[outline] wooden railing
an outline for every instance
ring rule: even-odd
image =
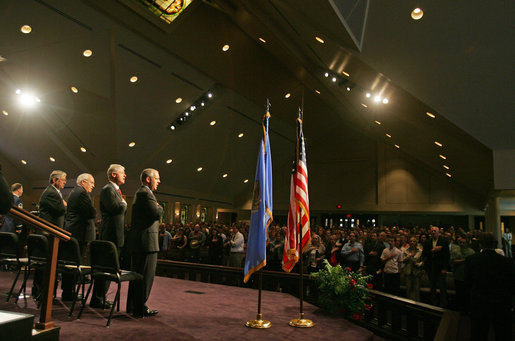
[[[353,321],[387,340],[456,340],[459,314],[448,310],[370,289],[374,309],[367,313],[362,321]],[[223,266],[165,260],[159,259],[156,274],[162,276],[210,283],[257,288],[257,281],[252,278],[247,284],[243,284],[243,269]],[[285,272],[263,271],[263,290],[281,291],[299,297],[299,275]],[[308,275],[304,275],[304,297],[306,301],[316,305],[316,285],[313,279]]]
[[[70,240],[71,233],[31,213],[16,206],[13,206],[8,213],[13,218],[47,233],[49,244],[47,259],[47,264],[43,276],[43,290],[41,294],[41,312],[39,322],[35,324],[36,329],[45,330],[54,328],[55,326],[52,320],[52,306],[58,255],[59,240],[67,241]]]

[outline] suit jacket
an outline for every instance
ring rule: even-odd
[[[65,217],[65,229],[73,234],[71,235],[76,238],[81,243],[87,243],[95,239],[96,234],[95,229],[95,225],[96,211],[94,207],[90,196],[82,186],[78,185],[72,190],[68,198],[67,211]]]
[[[0,232],[11,232],[15,233],[17,229],[21,229],[22,225],[22,224],[14,220],[11,216],[5,215],[2,218],[3,223],[1,229],[0,227]],[[16,195],[12,194],[13,200],[13,205],[20,207],[18,208],[23,208],[23,204],[20,198]]]
[[[441,236],[440,235],[437,241],[436,246],[442,246],[441,250],[436,252],[432,252],[433,247],[431,237],[426,241],[423,247],[423,252],[424,266],[428,272],[441,272],[441,270],[447,270],[449,267],[450,254],[449,249],[449,243],[447,239]]]
[[[104,186],[100,194],[100,208],[102,216],[100,238],[103,240],[107,240],[113,242],[119,249],[125,245],[124,238],[125,212],[126,214],[127,204],[122,199],[118,191],[115,187],[113,183],[110,182]]]
[[[8,212],[10,209],[13,203],[13,197],[11,193],[10,189],[1,171],[1,164],[0,167],[0,214],[4,214]]]
[[[64,226],[64,219],[66,208],[63,203],[63,199],[55,187],[50,184],[45,190],[41,196],[39,204],[40,208],[40,217],[57,226],[63,228]]]
[[[129,250],[133,253],[142,253],[159,252],[159,226],[160,220],[163,214],[163,208],[158,203],[152,191],[146,186],[141,186],[139,190],[136,192],[132,208],[132,224],[130,237],[131,241]]]
[[[466,257],[465,262],[465,281],[470,287],[471,310],[498,309],[509,309],[512,303],[512,299],[515,289],[515,267],[513,259],[505,257],[496,253],[493,249],[484,249],[483,251]]]

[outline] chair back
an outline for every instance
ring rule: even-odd
[[[81,257],[79,244],[76,238],[71,237],[69,241],[64,242],[60,243],[59,249],[58,262],[59,265],[72,265],[76,266],[80,265],[81,261]]]
[[[11,232],[0,232],[0,258],[18,258],[18,246],[17,248],[18,241],[18,237],[15,233]]]
[[[37,234],[30,234],[27,238],[27,251],[28,257],[30,262],[46,262],[47,258],[48,250],[48,240],[46,236]]]
[[[100,240],[95,240],[90,243],[90,261],[91,265],[92,273],[97,273],[97,272],[113,274],[117,275],[120,270],[120,266],[119,262],[117,249],[114,243],[110,241]]]

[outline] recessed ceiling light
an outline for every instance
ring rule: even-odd
[[[384,134],[389,138],[393,137],[391,135],[387,133],[388,134]]]
[[[32,29],[31,26],[27,25],[23,25],[21,28],[21,32],[25,34],[27,34],[31,33]]]
[[[238,133],[238,138],[242,138],[244,135],[244,133],[240,133],[239,135]]]
[[[423,16],[423,10],[419,8],[415,8],[411,13],[411,15],[412,19],[417,20],[421,19]]]
[[[367,92],[365,96],[367,97],[365,98],[370,98],[371,96],[371,94]]]
[[[187,117],[189,117],[190,113],[187,111],[183,114]]]
[[[56,161],[54,157],[49,157],[49,159],[51,162],[55,162]]]
[[[85,153],[87,151],[85,147],[80,147],[80,150]]]
[[[443,145],[443,144],[437,141],[434,141],[434,142],[437,146],[442,147]]]
[[[350,77],[350,74],[344,71],[342,71],[342,74],[346,76],[346,77]]]
[[[324,75],[327,79],[329,77],[329,73],[327,72],[326,71]]]
[[[226,52],[227,51],[229,50],[230,46],[227,44],[222,47],[222,51]]]
[[[191,105],[190,108],[191,112],[192,111],[196,110],[196,106],[195,105]]]
[[[176,126],[172,124],[171,126],[170,124],[170,130],[175,130],[176,128]]]
[[[133,76],[130,78],[130,82],[134,83],[138,81],[138,77],[137,76]]]
[[[213,96],[214,95],[210,92],[208,92],[207,95],[208,98],[212,98]]]
[[[319,90],[315,89],[315,91],[319,96],[321,93]]]
[[[198,167],[197,170],[198,172],[202,171],[203,168],[202,167]]]
[[[9,115],[7,111],[6,110],[2,110],[2,114],[6,116],[8,116]]]
[[[332,82],[334,83],[338,80],[337,79],[334,75],[332,78]]]
[[[221,176],[224,178],[225,178],[229,175],[226,173]]]
[[[21,160],[21,163],[25,165],[27,164],[27,161],[25,160]]]
[[[439,155],[439,157],[445,160],[446,160],[446,156],[442,155]]]
[[[368,106],[366,104],[362,103],[361,104],[364,108],[368,108]]]
[[[70,88],[72,92],[77,93],[80,91],[74,86],[70,86],[72,87]]]
[[[446,173],[446,176],[450,177],[449,178],[453,176],[449,173]]]
[[[130,142],[129,144],[129,148],[130,146],[131,148],[135,146],[137,144],[134,142]]]
[[[347,86],[346,89],[349,93],[351,91],[351,87]]]
[[[389,103],[389,99],[388,98],[384,98],[382,101],[383,104],[388,104]]]
[[[286,93],[284,97],[287,99],[290,98],[291,94],[290,93]]]
[[[381,122],[377,120],[373,121],[378,125],[381,125]]]
[[[429,112],[426,112],[426,115],[429,116],[429,117],[434,119],[436,116],[433,114]]]
[[[167,165],[168,164],[171,164],[173,160],[171,159],[170,159],[166,160]]]
[[[450,167],[446,165],[443,165],[443,169],[444,168],[448,170],[450,169]]]
[[[379,103],[381,101],[381,97],[378,95],[377,94],[374,98],[374,102]]]
[[[18,96],[19,95],[21,94],[21,89],[16,89],[15,92]]]
[[[259,36],[259,40],[263,43],[266,43],[266,40],[264,38],[260,37]]]
[[[182,102],[182,98],[178,97],[175,101],[177,103],[181,103]]]
[[[400,146],[397,144],[393,145],[398,149],[400,149]]]
[[[93,52],[91,50],[87,49],[83,51],[83,55],[84,57],[88,57],[92,56]]]
[[[324,42],[325,41],[321,38],[317,36],[315,36],[315,38],[318,42],[323,44]]]
[[[210,124],[212,126],[214,126],[216,123],[216,121],[211,121]]]
[[[248,181],[250,180],[246,179],[242,182],[247,183],[248,183]]]

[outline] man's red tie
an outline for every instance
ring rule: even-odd
[[[123,199],[122,193],[120,188],[118,188],[118,192],[119,192],[121,198]]]

